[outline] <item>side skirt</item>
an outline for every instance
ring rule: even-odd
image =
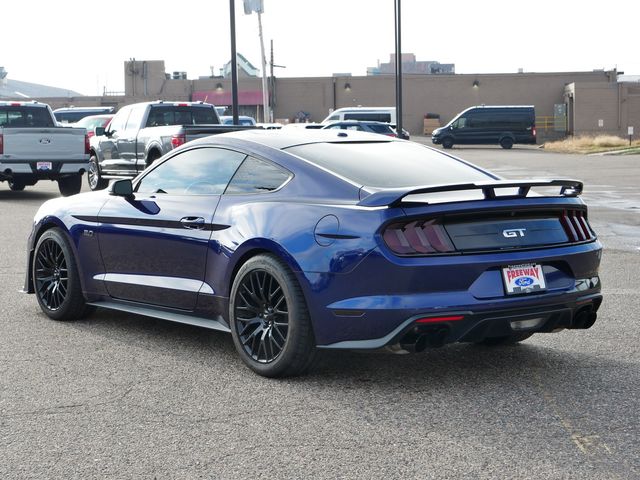
[[[199,317],[177,312],[143,306],[141,305],[110,300],[103,300],[99,301],[91,302],[87,304],[98,307],[121,311],[160,319],[185,324],[226,332],[230,334],[230,329],[224,322],[221,316],[215,319]]]

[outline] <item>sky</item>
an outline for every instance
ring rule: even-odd
[[[124,90],[124,62],[129,59],[144,60],[165,60],[166,72],[185,71],[190,79],[217,73],[230,58],[229,0],[125,1],[90,2],[75,0],[1,0],[0,5],[1,33],[0,66],[4,66],[10,79],[64,88],[88,95]],[[414,53],[418,60],[455,64],[456,73],[515,73],[521,68],[526,72],[560,72],[615,68],[628,74],[640,74],[640,41],[638,23],[640,4],[637,0],[609,0],[605,2],[578,0],[474,0],[401,0],[402,18],[402,53]],[[263,29],[267,59],[269,63],[271,39],[274,46],[274,63],[287,68],[275,68],[275,75],[281,77],[329,76],[335,73],[350,73],[355,76],[366,75],[366,68],[388,61],[395,48],[394,25],[394,0],[264,0]],[[244,15],[243,0],[235,0],[236,20],[236,50],[261,69],[257,14]]]

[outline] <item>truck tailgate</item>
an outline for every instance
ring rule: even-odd
[[[55,127],[53,128],[5,128],[0,130],[3,135],[4,151],[4,159],[14,161],[26,160],[69,161],[86,159],[85,148],[85,129],[79,128]]]

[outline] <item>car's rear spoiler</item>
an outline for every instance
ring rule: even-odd
[[[494,180],[483,182],[438,185],[419,187],[414,187],[387,189],[374,192],[362,199],[357,205],[367,207],[398,206],[406,196],[412,195],[475,190],[481,190],[485,199],[526,197],[532,187],[560,187],[557,196],[570,197],[575,197],[581,194],[583,189],[583,183],[577,180],[559,179],[538,179],[534,180]],[[495,189],[518,188],[517,193],[508,195],[497,195]]]

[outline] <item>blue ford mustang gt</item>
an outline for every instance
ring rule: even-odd
[[[416,143],[361,132],[254,130],[213,136],[187,144],[169,153],[133,180],[114,181],[107,190],[47,201],[37,212],[28,244],[28,267],[24,290],[35,294],[43,313],[56,320],[80,319],[100,306],[230,332],[239,355],[254,372],[271,377],[301,374],[309,366],[317,349],[390,349],[397,352],[416,351],[453,342],[500,344],[519,342],[535,333],[591,327],[602,299],[598,271],[602,248],[587,220],[587,208],[579,197],[583,184],[574,180],[505,180],[464,161]]]

